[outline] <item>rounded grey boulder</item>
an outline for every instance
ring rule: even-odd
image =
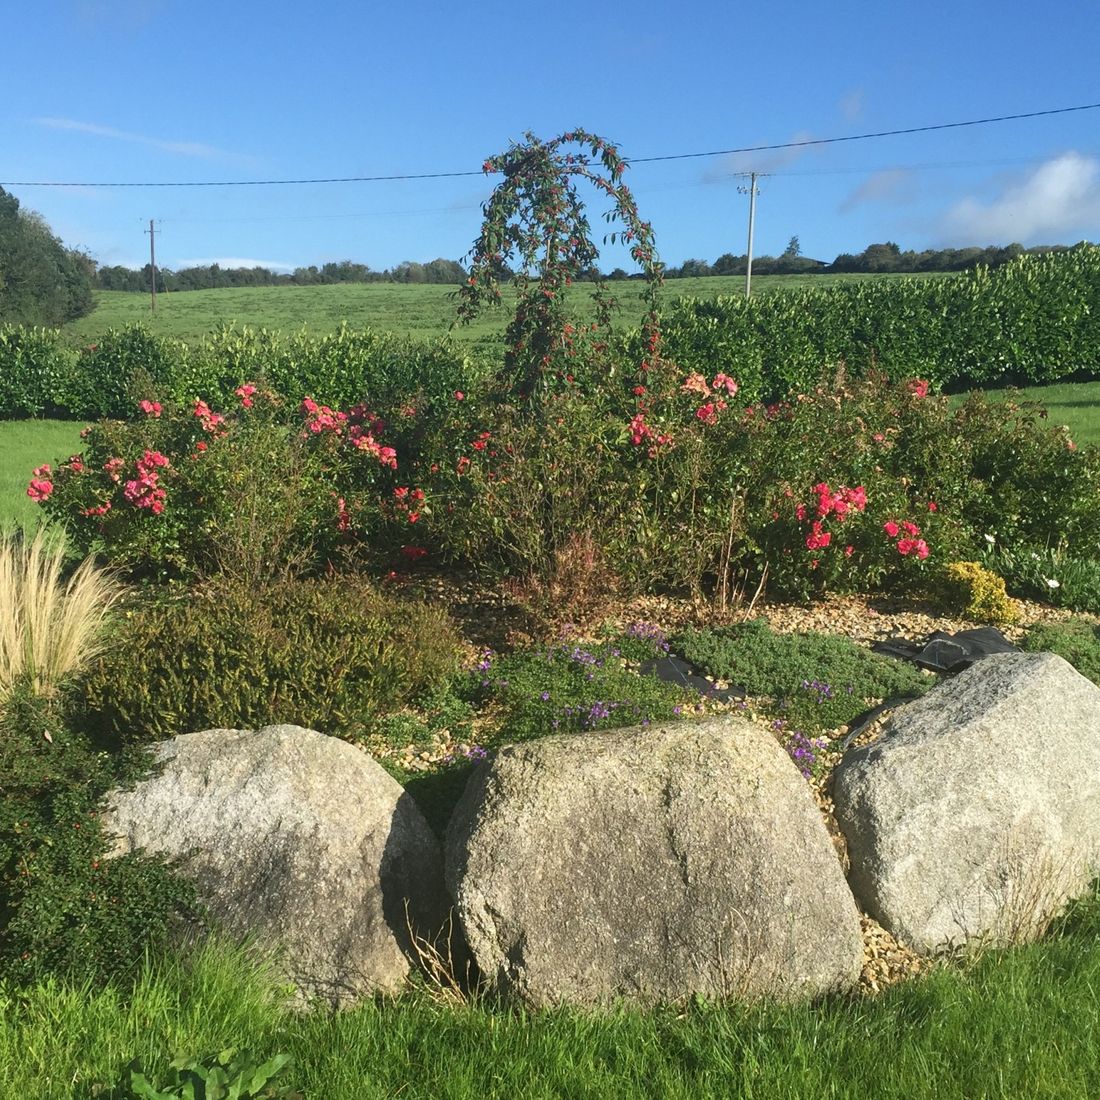
[[[738,717],[552,738],[504,748],[473,775],[447,830],[446,877],[471,952],[483,975],[499,990],[538,1007],[562,1002],[605,1003],[620,998],[670,1002],[696,993],[712,996],[802,998],[849,986],[858,978],[863,950],[858,913],[811,793],[795,766],[771,736]]]
[[[260,947],[275,949],[282,970],[306,998],[321,997],[338,1006],[377,989],[397,989],[408,975],[412,953],[410,927],[418,938],[434,940],[446,921],[448,910],[438,843],[410,797],[371,757],[345,742],[296,726],[278,725],[256,731],[212,730],[179,736],[155,747],[162,770],[133,789],[111,794],[103,821],[105,835],[117,837],[114,855],[141,848],[185,859],[182,870],[197,882],[201,897],[220,926],[234,934],[252,936]]]
[[[862,906],[898,938],[924,954],[970,942],[1013,943],[1036,937],[1068,899],[1083,891],[1100,865],[1100,689],[1056,655],[1015,653],[988,656],[915,701],[899,708],[877,742],[849,752],[834,773],[835,816],[848,841],[851,887]]]

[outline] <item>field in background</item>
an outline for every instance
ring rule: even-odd
[[[0,421],[0,531],[35,526],[42,512],[26,495],[32,470],[43,463],[56,465],[81,449],[80,431],[84,425],[78,422],[51,420]]]
[[[292,331],[307,327],[314,335],[332,332],[345,319],[353,328],[371,328],[419,338],[444,336],[455,314],[455,285],[374,283],[337,285],[228,288],[158,294],[156,313],[151,313],[149,295],[117,291],[98,291],[96,310],[63,329],[73,347],[93,342],[108,329],[140,322],[157,334],[195,342],[211,330],[226,324]],[[679,297],[707,298],[744,294],[743,276],[716,276],[668,281],[663,292],[668,303]],[[938,276],[874,275],[855,274],[808,276],[760,276],[753,279],[754,294],[872,279],[923,278]],[[511,315],[507,291],[504,305],[467,328],[454,330],[453,336],[464,341],[494,340],[500,337]],[[641,295],[644,284],[639,279],[608,284],[622,306],[621,323],[629,327],[637,324],[642,314]],[[583,285],[576,288],[577,303],[591,315],[590,297]]]

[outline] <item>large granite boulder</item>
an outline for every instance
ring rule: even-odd
[[[858,978],[862,954],[859,916],[810,790],[792,762],[768,733],[739,718],[727,718],[559,737],[504,748],[474,773],[450,823],[446,845],[446,874],[467,944],[481,972],[498,991],[538,1007],[559,1003],[605,1003],[618,998],[668,1002],[693,994],[794,1000],[849,986]]]
[[[849,846],[851,887],[862,906],[891,932],[923,954],[976,941],[994,943],[1022,942],[1041,933],[1059,907],[1085,887],[1100,864],[1100,689],[1054,654],[1006,654],[987,657],[896,712],[878,741],[848,753],[835,772],[835,813]]]
[[[321,997],[338,1006],[377,989],[394,990],[407,978],[413,953],[409,927],[419,939],[434,940],[449,914],[438,843],[410,797],[371,757],[345,742],[296,726],[278,724],[257,731],[213,730],[178,736],[155,747],[163,771],[129,790],[110,795],[103,823],[105,834],[117,836],[115,855],[140,848],[186,858],[182,869],[198,883],[200,895],[219,924],[231,933],[252,936],[259,946],[275,949],[282,970],[305,999]]]

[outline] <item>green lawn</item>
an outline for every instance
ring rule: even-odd
[[[1051,426],[1063,424],[1069,428],[1071,437],[1076,443],[1100,445],[1100,382],[1054,384],[1043,387],[1028,387],[1017,390],[1005,390],[987,391],[988,400],[996,401],[1024,399],[1037,402],[1047,409]],[[965,400],[965,395],[958,395],[952,398],[952,404],[958,404]]]
[[[0,421],[0,531],[15,527],[26,528],[36,524],[40,516],[39,508],[27,497],[26,492],[33,469],[44,463],[55,465],[81,449],[80,431],[84,425],[78,422],[49,420]]]
[[[177,965],[143,973],[136,989],[126,994],[51,984],[18,991],[0,989],[0,1095],[48,1100],[96,1095],[95,1086],[115,1084],[130,1058],[139,1055],[154,1078],[162,1080],[174,1052],[201,1058],[233,1045],[264,1059],[281,1052],[292,1056],[291,1066],[277,1079],[318,1100],[369,1100],[386,1097],[474,1100],[489,1098],[702,1098],[711,1097],[972,1100],[976,1098],[1088,1098],[1100,1094],[1100,949],[1097,938],[1100,905],[1093,901],[1066,933],[1034,946],[991,954],[961,969],[941,969],[870,999],[838,997],[814,1005],[745,1007],[696,1003],[644,1012],[627,1008],[597,1013],[563,1009],[532,1014],[489,1005],[443,1005],[420,993],[369,1001],[350,1011],[304,1015],[285,1014],[273,1003],[271,982],[259,978],[234,955],[209,950],[191,973]]]
[[[446,333],[455,313],[455,286],[377,283],[302,287],[287,286],[201,290],[158,295],[155,315],[151,313],[149,295],[115,291],[97,292],[97,307],[91,314],[65,327],[67,337],[75,347],[90,343],[108,329],[140,321],[156,333],[195,342],[214,328],[231,323],[287,331],[307,328],[318,335],[334,330],[344,319],[354,327],[370,327],[420,338],[438,337]],[[664,291],[669,302],[680,296],[704,298],[744,293],[744,278],[737,276],[669,280]],[[807,286],[822,287],[842,281],[930,276],[865,275],[826,275],[818,276],[761,276],[753,279],[754,294]],[[464,340],[498,340],[511,314],[504,307],[467,328],[455,330],[455,337]],[[636,324],[642,315],[642,282],[633,280],[610,284],[623,307],[622,317],[625,324]],[[576,288],[578,300],[587,300],[584,287]]]

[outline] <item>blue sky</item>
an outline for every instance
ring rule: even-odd
[[[578,125],[617,142],[627,158],[689,153],[897,129],[1100,102],[1096,63],[1100,12],[1091,0],[1012,6],[1000,0],[906,3],[861,2],[736,4],[711,0],[615,3],[472,0],[449,2],[275,4],[250,0],[39,0],[9,14],[0,89],[0,183],[46,220],[67,245],[85,248],[103,264],[141,265],[148,257],[147,220],[157,219],[157,262],[171,268],[211,262],[291,267],[348,258],[382,269],[405,259],[461,258],[475,237],[491,180],[481,176],[422,181],[261,187],[51,188],[17,185],[17,181],[172,183],[472,171],[528,129],[546,138]],[[666,263],[745,251],[747,208],[737,172],[762,171],[755,251],[776,254],[797,234],[804,254],[825,259],[887,239],[909,248],[996,244],[1070,243],[1100,237],[1100,109],[984,126],[784,151],[638,164],[627,175]],[[594,195],[589,213],[595,227],[602,208]],[[603,267],[625,261],[609,248]]]

